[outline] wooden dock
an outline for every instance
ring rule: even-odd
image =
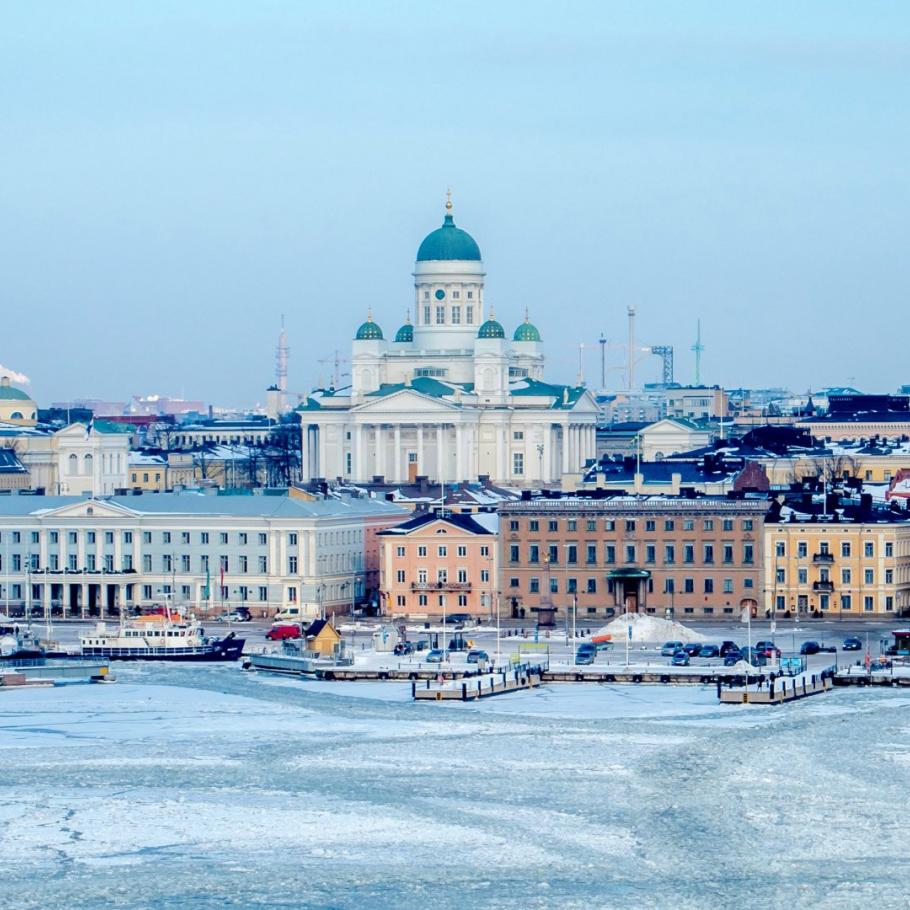
[[[718,688],[718,696],[721,704],[741,704],[772,705],[786,703],[830,691],[833,687],[833,677],[829,671],[813,674],[805,673],[795,677],[777,677],[774,681],[767,680],[756,688],[740,687]]]
[[[412,681],[412,696],[415,701],[443,701],[447,700],[470,701],[482,699],[530,688],[541,686],[542,676],[541,668],[536,666],[519,666],[512,669],[487,674],[469,680],[436,682],[426,681],[424,685],[418,685],[417,681]]]

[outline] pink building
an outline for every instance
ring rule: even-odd
[[[420,618],[440,617],[444,614],[467,613],[476,618],[490,618],[495,616],[498,516],[492,513],[459,514],[455,513],[425,513],[380,533],[380,587],[382,612],[386,615]]]

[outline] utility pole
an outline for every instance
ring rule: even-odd
[[[695,386],[701,386],[701,374],[700,365],[701,355],[704,350],[704,346],[701,341],[700,322],[700,318],[697,321],[697,333],[696,342],[691,349],[695,354]]]
[[[602,392],[606,390],[605,379],[606,370],[605,367],[605,352],[607,339],[602,331],[599,338],[601,369],[601,376],[600,391]]]

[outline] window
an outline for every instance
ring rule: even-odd
[[[467,600],[467,595],[463,594],[459,594],[457,598],[457,602],[458,606],[463,607],[467,606],[468,601]]]
[[[777,541],[775,547],[775,555],[778,557],[785,557],[786,553],[785,541]]]
[[[143,570],[146,572],[151,572],[152,568],[152,559],[151,554],[143,554]],[[71,563],[70,568],[75,570],[75,557],[70,556],[70,561]]]
[[[588,519],[586,523],[586,528],[588,532],[593,532],[597,530],[597,525],[596,520],[592,519]]]
[[[894,577],[894,573],[893,569],[885,569],[885,584],[893,584]]]
[[[488,558],[490,554],[489,551],[489,546],[483,544],[480,548],[480,553],[481,557]]]
[[[453,305],[451,309],[451,318],[452,324],[457,325],[461,323],[461,309],[460,305]]]
[[[438,545],[437,552],[439,557],[447,557],[447,545]]]
[[[405,546],[396,546],[396,557],[405,557]]]
[[[229,557],[226,555],[221,555],[219,558],[220,569],[225,572],[229,572]],[[296,571],[296,557],[295,560],[295,569],[292,571]]]
[[[684,544],[684,563],[691,564],[695,562],[694,555],[694,545],[690,544]]]
[[[577,545],[571,544],[566,546],[567,555],[566,560],[568,564],[577,564],[578,561],[577,556]]]
[[[509,559],[511,563],[518,563],[520,558],[519,551],[520,549],[518,544],[510,544],[510,554]]]
[[[227,532],[220,532],[219,537],[220,544],[224,545],[228,544],[228,536]]]
[[[56,531],[50,531],[50,543],[55,544],[59,543],[59,533]],[[128,533],[130,536],[130,540],[125,542],[131,542],[131,532],[125,532],[124,539]]]
[[[296,586],[289,586],[287,590],[288,598],[288,603],[297,603],[297,590]]]
[[[516,532],[519,531],[519,522],[516,520],[510,520],[509,527],[510,531]]]
[[[852,573],[851,569],[845,568],[841,570],[841,580],[842,584],[849,585],[852,581]]]
[[[726,533],[734,530],[734,521],[731,519],[723,519],[723,529]]]
[[[151,532],[143,532],[143,544],[151,544]],[[75,535],[71,534],[70,542],[75,544]]]
[[[529,551],[528,562],[534,564],[539,563],[539,545],[533,544],[529,546]]]
[[[850,610],[852,607],[852,600],[851,595],[845,594],[841,596],[841,606],[843,610]]]
[[[724,564],[733,564],[734,560],[733,549],[734,551],[733,544],[723,544],[723,560]]]
[[[753,544],[744,544],[743,549],[743,564],[753,564],[754,560],[754,548]]]
[[[210,541],[210,537],[209,532],[200,532],[200,543],[203,545],[208,545]]]
[[[429,325],[431,321],[431,309],[430,305],[424,305],[423,310],[423,321],[425,325]],[[426,296],[428,297],[428,293]]]
[[[474,324],[474,309],[473,305],[468,304],[465,308],[465,320],[467,324]],[[470,300],[472,292],[468,292],[468,297]]]
[[[786,570],[782,568],[778,568],[776,571],[776,583],[780,584],[784,584],[786,580]]]
[[[652,532],[656,530],[656,524],[655,520],[645,520],[645,528],[646,532]]]
[[[297,546],[298,542],[298,536],[296,532],[290,532],[288,535],[288,546]]]
[[[656,547],[649,543],[646,547],[645,558],[645,563],[652,564],[656,562]]]
[[[240,545],[243,546],[247,545],[248,541],[248,534],[245,532],[240,532],[238,535]]]
[[[841,544],[841,557],[851,557],[851,543],[847,541],[843,541]]]
[[[577,531],[577,521],[574,519],[567,519],[566,524],[568,531]]]
[[[549,587],[551,593],[558,593],[559,591],[558,582],[558,578],[551,577]]]
[[[259,601],[264,602],[268,600],[268,586],[258,586],[258,597]]]
[[[298,570],[298,560],[297,556],[288,556],[288,574],[296,574]]]
[[[798,583],[802,585],[808,583],[808,570],[805,568],[798,568]]]
[[[753,519],[744,519],[742,523],[743,529],[745,531],[753,531]]]
[[[634,520],[625,520],[625,529],[627,533],[635,531],[636,527]]]
[[[694,593],[694,578],[684,578],[684,593],[689,594]]]
[[[485,583],[489,583],[490,577],[489,570],[482,569],[480,573],[480,578],[481,582]]]
[[[864,557],[870,558],[874,557],[874,546],[873,542],[869,541],[864,543]]]
[[[807,542],[803,541],[799,541],[797,547],[797,554],[798,558],[807,558],[808,548]]]
[[[612,519],[604,519],[604,531],[615,531],[616,527],[616,522]]]
[[[401,584],[405,583],[406,579],[406,574],[405,570],[396,570],[396,579],[397,583]]]
[[[753,588],[753,579],[750,577],[746,577],[743,581],[744,588],[749,589]]]
[[[671,544],[667,544],[664,548],[664,564],[675,564],[675,547]]]
[[[437,325],[441,325],[445,323],[445,305],[436,305],[436,318],[435,320]]]
[[[786,609],[786,603],[785,596],[779,594],[776,598],[776,609],[782,611]]]
[[[674,522],[671,518],[664,521],[664,530],[669,532],[674,530]]]
[[[714,548],[712,544],[704,544],[704,557],[703,561],[707,564],[713,564],[714,560]]]
[[[162,533],[162,542],[165,544],[171,544],[171,532],[166,531]]]
[[[694,531],[694,520],[690,519],[686,519],[683,523],[683,529],[686,531]]]
[[[191,567],[190,558],[189,554],[181,554],[181,571],[184,573],[188,573],[191,571]]]
[[[871,596],[865,596],[863,605],[864,611],[869,612],[874,611],[874,598]]]
[[[268,558],[261,554],[258,558],[258,570],[260,574],[267,574],[268,570]]]
[[[539,521],[534,519],[529,521],[529,531],[534,532],[539,531]]]
[[[714,521],[711,519],[705,519],[703,525],[703,529],[706,531],[713,531],[714,527]]]
[[[523,431],[514,431],[513,434],[513,440],[522,440],[524,439],[524,435]]]
[[[261,547],[267,544],[267,533],[258,533],[258,542]]]
[[[467,545],[457,545],[456,555],[459,557],[467,557]]]
[[[529,579],[529,593],[539,593],[540,588],[539,583],[539,578],[533,577]]]
[[[586,593],[591,594],[596,594],[597,590],[597,582],[596,578],[588,578],[586,582]]]
[[[520,587],[520,583],[518,577],[510,577],[509,586],[511,588],[516,588]]]
[[[548,530],[551,532],[558,532],[558,520],[550,520],[548,523]]]
[[[427,546],[423,545],[419,545],[417,549],[417,557],[427,557]]]
[[[663,592],[668,594],[674,592],[674,580],[671,578],[665,578]]]
[[[628,563],[636,563],[636,549],[635,545],[626,545],[625,550],[625,561]]]
[[[893,611],[894,607],[894,597],[888,594],[885,598],[885,607],[886,611]]]
[[[864,584],[874,584],[874,570],[867,568],[864,571]]]
[[[704,594],[712,594],[714,591],[713,578],[704,578]]]
[[[551,564],[555,565],[559,563],[559,550],[558,545],[554,544],[550,544],[548,547],[548,559]]]
[[[586,545],[586,563],[589,565],[596,564],[597,560],[597,549],[596,544],[590,543]]]
[[[513,455],[513,474],[516,476],[522,476],[524,472],[524,454],[520,452],[515,452]]]
[[[426,594],[418,594],[418,605],[424,607],[428,605],[428,598]]]
[[[239,573],[244,574],[248,572],[248,557],[244,555],[239,556]]]
[[[893,557],[893,542],[885,542],[885,557]]]
[[[573,577],[569,577],[567,580],[567,593],[573,594],[577,593],[577,579]]]
[[[610,564],[614,564],[616,561],[616,550],[615,545],[607,544],[605,547],[605,563]]]

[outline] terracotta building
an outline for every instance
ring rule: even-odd
[[[496,543],[497,517],[494,513],[464,514],[443,513],[425,513],[394,527],[379,532],[380,550],[380,587],[382,612],[387,615],[426,618],[455,613],[468,613],[477,618],[493,616],[496,572]]]
[[[538,614],[542,622],[563,618],[577,602],[578,618],[609,617],[628,611],[701,618],[728,618],[747,606],[754,612],[762,598],[763,522],[768,506],[767,500],[714,497],[635,497],[619,496],[596,498],[567,496],[525,500],[500,506],[499,576],[504,614],[532,619]]]

